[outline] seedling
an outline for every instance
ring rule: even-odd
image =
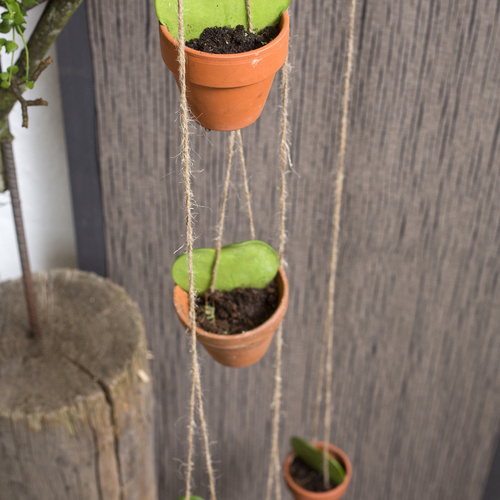
[[[204,309],[205,315],[208,320],[213,323],[215,323],[215,307],[211,305],[207,304],[205,304]]]
[[[248,21],[245,0],[184,0],[184,34],[186,41],[199,37],[206,27],[224,27],[230,26],[234,28],[239,25],[248,26]],[[290,0],[251,0],[252,27],[254,31],[259,32],[268,26],[277,24],[282,14],[287,10]],[[161,23],[166,26],[173,37],[178,40],[178,19],[177,2],[168,0],[155,0],[157,14]]]
[[[320,472],[323,472],[323,452],[304,439],[297,437],[291,437],[291,445],[296,455],[313,469]],[[339,485],[344,481],[345,475],[345,471],[343,467],[336,459],[331,456],[328,459],[329,475],[330,481],[335,485]]]

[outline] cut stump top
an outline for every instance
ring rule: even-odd
[[[21,280],[0,283],[0,416],[24,415],[36,413],[46,414],[95,395],[102,398],[102,386],[109,387],[116,383],[116,378],[125,372],[136,356],[144,356],[145,338],[142,319],[138,308],[122,288],[94,274],[75,270],[58,270],[45,274],[35,274],[34,278],[41,324],[42,338],[39,342],[29,338],[29,326]]]

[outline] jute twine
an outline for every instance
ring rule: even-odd
[[[192,381],[189,405],[188,451],[185,498],[189,499],[191,495],[191,483],[193,467],[193,457],[194,451],[193,438],[196,425],[195,418],[195,410],[197,409],[200,421],[204,443],[206,464],[209,477],[211,500],[216,500],[214,472],[210,452],[207,426],[205,417],[201,385],[200,368],[198,358],[196,336],[195,292],[194,287],[193,258],[193,236],[192,217],[193,195],[191,187],[191,163],[189,143],[189,114],[187,100],[185,47],[183,13],[183,0],[178,0],[178,12],[179,42],[178,55],[179,69],[181,122],[182,142],[182,159],[185,190],[186,222],[186,237],[189,283],[189,312],[191,348]]]
[[[349,36],[346,69],[344,79],[344,89],[337,176],[335,184],[335,199],[332,226],[333,230],[328,293],[328,305],[323,334],[323,347],[321,355],[317,390],[313,422],[313,436],[317,437],[319,424],[319,415],[322,402],[321,394],[324,386],[325,400],[324,431],[323,440],[324,444],[323,451],[323,473],[325,486],[328,486],[329,471],[328,466],[328,445],[330,440],[331,428],[332,400],[333,350],[334,328],[335,290],[339,248],[339,239],[345,159],[349,112],[349,105],[354,46],[354,34],[356,7],[356,0],[351,0]]]
[[[271,500],[273,482],[275,487],[275,496],[276,500],[281,500],[281,472],[279,452],[279,439],[282,393],[282,357],[283,335],[282,323],[280,324],[277,331],[276,340],[276,353],[274,383],[274,392],[272,405],[273,411],[271,446],[271,453],[268,474],[266,496],[266,500]],[[282,98],[280,162],[281,166],[280,207],[280,237],[279,252],[280,262],[284,265],[286,238],[286,204],[287,190],[286,175],[288,163],[288,111],[289,89],[289,63],[287,57],[282,70],[282,77],[281,94]]]
[[[248,23],[248,30],[249,32],[253,32],[252,19],[251,11],[250,0],[246,0],[247,19]]]
[[[218,229],[218,233],[216,245],[216,251],[213,269],[211,287],[211,292],[214,293],[219,259],[222,243],[225,215],[227,203],[231,168],[235,135],[235,131],[231,131],[229,139],[228,161],[226,170],[221,213]]]
[[[251,205],[251,197],[248,182],[244,152],[241,130],[236,131],[238,139],[240,158],[240,163],[243,176],[245,194],[246,196],[247,209],[248,213],[250,229],[251,239],[254,240],[255,238],[255,230]]]
[[[192,216],[193,196],[191,186],[191,162],[189,146],[189,119],[186,92],[186,63],[182,0],[178,0],[179,50],[179,75],[181,102],[182,157],[185,191],[186,217],[186,237],[189,283],[189,311],[192,365],[192,378],[189,413],[188,440],[188,460],[186,478],[185,498],[189,499],[191,495],[191,483],[193,467],[195,416],[195,409],[199,414],[205,450],[205,456],[209,478],[211,500],[216,500],[215,481],[209,446],[208,433],[204,411],[196,338],[196,323],[193,260],[193,239]],[[281,499],[279,450],[278,449],[282,391],[281,362],[283,341],[282,336],[282,327],[280,324],[277,334],[276,349],[275,384],[273,400],[273,430],[266,499],[270,500],[274,481],[276,500]],[[279,252],[280,260],[283,264],[286,239],[286,174],[288,159],[287,131],[288,117],[288,57],[283,68],[282,89],[281,174],[280,219],[280,239]],[[230,134],[228,161],[221,214],[212,282],[212,290],[215,283],[218,261],[221,247],[227,200],[235,133]],[[255,234],[249,189],[243,150],[241,131],[237,131],[246,198],[252,239],[254,240]],[[252,31],[250,0],[246,0],[249,31]]]
[[[241,130],[236,131],[232,131],[229,137],[228,160],[226,169],[223,193],[223,197],[220,217],[219,222],[215,256],[211,282],[211,292],[214,292],[223,237],[225,218],[229,189],[235,134],[238,138],[240,162],[243,176],[250,230],[251,240],[255,239],[255,231],[251,203],[251,197],[248,183]]]

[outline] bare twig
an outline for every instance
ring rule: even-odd
[[[47,106],[48,102],[41,98],[33,100],[26,100],[22,95],[16,83],[11,82],[11,87],[12,91],[21,105],[23,121],[22,122],[22,127],[28,128],[28,106]]]
[[[16,98],[21,104],[23,121],[22,124],[23,128],[28,128],[28,106],[47,106],[48,102],[42,98],[38,98],[33,100],[26,100],[22,95],[22,93],[18,86],[17,82],[11,81],[11,89]],[[48,58],[42,60],[37,68],[31,77],[32,81],[36,81],[40,75],[53,61],[51,57],[46,57]]]
[[[31,77],[31,81],[36,82],[40,75],[53,61],[52,57],[48,56],[47,58],[41,60],[40,63],[36,69],[32,74]]]

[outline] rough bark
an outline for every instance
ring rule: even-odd
[[[148,369],[144,329],[139,311],[122,289],[93,274],[64,270],[34,277],[45,335],[39,343],[27,337],[28,325],[20,280],[0,284],[0,489],[2,498],[29,500],[79,499],[84,500],[154,500],[156,496],[153,449],[152,392]]]

